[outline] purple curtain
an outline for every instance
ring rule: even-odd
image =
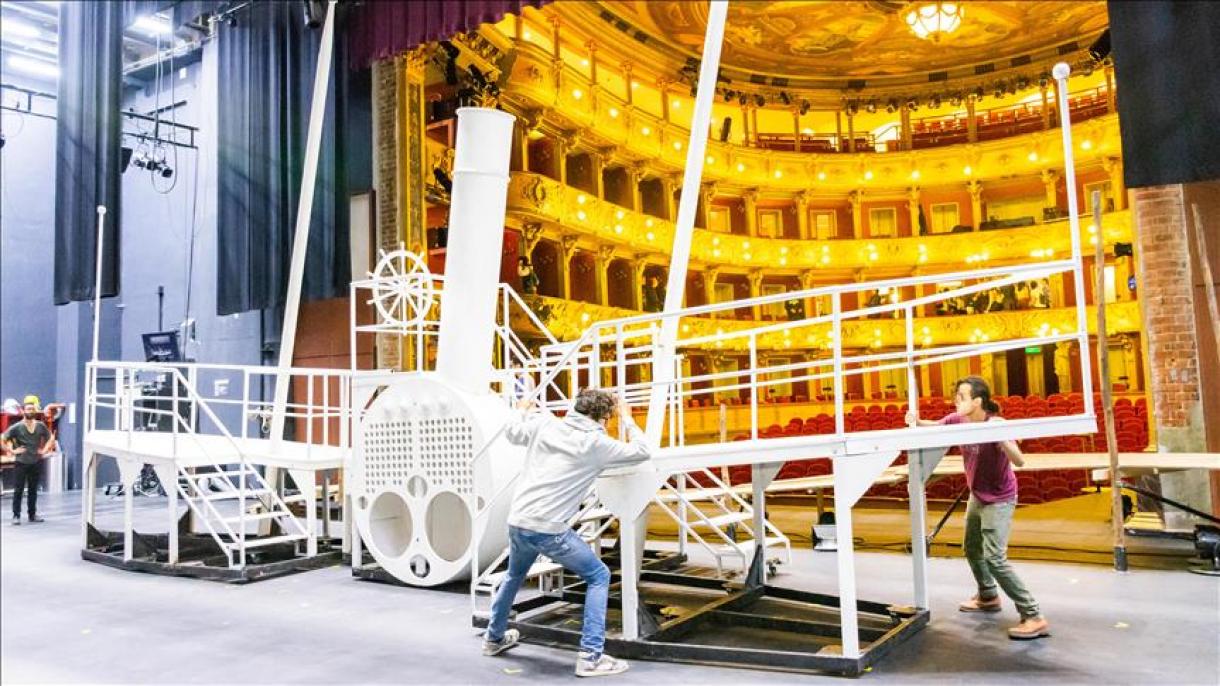
[[[458,33],[471,30],[483,23],[497,22],[507,14],[519,14],[525,6],[540,7],[551,0],[382,0],[377,2],[367,2],[353,8],[348,30],[350,53],[350,66],[355,69],[367,67],[372,61],[398,55],[426,42],[444,40]]]

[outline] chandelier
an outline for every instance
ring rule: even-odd
[[[963,7],[958,2],[928,2],[913,5],[912,9],[905,15],[906,22],[911,31],[918,37],[936,42],[944,35],[955,31],[960,25],[963,14]]]

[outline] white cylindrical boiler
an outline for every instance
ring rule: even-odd
[[[354,521],[371,555],[387,573],[410,585],[433,586],[468,578],[473,530],[472,513],[483,510],[497,493],[502,495],[483,519],[488,528],[480,534],[479,567],[484,568],[508,546],[506,520],[511,493],[503,491],[522,467],[525,449],[508,443],[502,436],[471,466],[476,454],[507,420],[510,412],[501,399],[490,394],[470,395],[432,374],[404,376],[382,392],[370,406],[355,434],[353,461],[347,472],[353,497]]]

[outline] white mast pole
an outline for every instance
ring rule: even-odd
[[[289,278],[280,343],[280,350],[275,388],[270,439],[276,444],[282,441],[290,380],[289,371],[292,367],[303,277],[322,134],[329,81],[329,71],[333,45],[335,0],[330,0],[321,40],[316,68],[307,138],[301,190],[298,205]]]
[[[686,164],[675,229],[664,310],[671,313],[682,308],[695,218],[703,169],[728,5],[727,0],[712,0],[709,4],[709,13],[686,159]],[[679,328],[679,318],[669,317],[662,320],[658,344],[653,361],[653,379],[646,425],[647,440],[652,445],[659,445],[663,427],[668,385],[675,377],[673,360]]]
[[[104,228],[105,216],[108,209],[103,205],[98,205],[96,209],[98,220],[95,272],[95,278],[92,339],[92,361],[96,363],[99,359],[100,317],[100,308],[103,262]]]

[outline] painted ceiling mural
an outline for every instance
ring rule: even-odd
[[[902,75],[950,68],[1014,57],[1097,34],[1108,25],[1105,1],[1008,1],[964,2],[961,28],[935,42],[914,36],[903,19],[909,7],[922,4],[885,0],[858,0],[850,1],[742,1],[730,3],[723,58],[725,66],[776,76],[859,78]],[[707,15],[707,3],[651,0],[604,0],[600,6],[657,40],[693,56],[701,51]]]

